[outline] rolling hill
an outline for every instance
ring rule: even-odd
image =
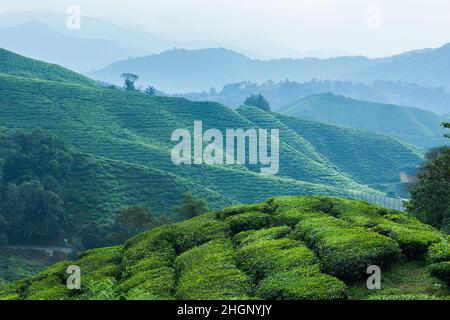
[[[213,102],[192,102],[182,98],[162,97],[141,93],[101,87],[91,80],[61,67],[26,58],[0,49],[0,127],[27,133],[39,128],[59,138],[70,151],[63,151],[74,159],[63,183],[69,197],[63,199],[73,217],[82,221],[110,221],[117,210],[126,206],[144,204],[156,213],[171,216],[173,205],[180,202],[185,192],[190,191],[207,201],[210,208],[218,209],[230,204],[259,202],[271,196],[284,195],[306,195],[319,194],[351,197],[354,192],[382,196],[384,191],[392,191],[392,197],[403,193],[398,187],[401,172],[411,172],[421,163],[422,153],[411,146],[391,138],[348,128],[303,120],[267,112],[251,107],[234,110]],[[192,129],[195,120],[202,120],[204,128],[216,128],[223,132],[228,128],[275,128],[280,130],[280,170],[277,176],[262,176],[259,165],[174,165],[171,160],[171,150],[175,144],[171,140],[171,134],[175,129],[184,128]],[[16,150],[15,144],[8,142],[5,150]]]
[[[365,189],[350,171],[339,170],[330,160],[315,149],[316,144],[324,141],[319,131],[308,139],[300,139],[296,146],[287,137],[280,148],[281,161],[280,174],[276,177],[263,177],[257,173],[260,168],[237,166],[175,166],[170,160],[170,151],[174,145],[170,140],[171,133],[177,128],[192,128],[194,120],[203,120],[205,128],[216,128],[223,131],[227,128],[254,128],[255,124],[241,114],[219,104],[210,102],[191,102],[184,99],[152,96],[138,92],[126,92],[119,90],[100,88],[85,77],[86,85],[77,80],[73,83],[49,81],[46,69],[49,65],[15,55],[17,70],[9,67],[0,71],[1,94],[0,107],[0,126],[30,130],[38,126],[56,135],[71,147],[98,156],[132,163],[172,173],[190,180],[240,202],[258,201],[273,191],[255,186],[271,182],[274,191],[283,185],[295,192],[333,188],[348,188]],[[381,178],[368,179],[364,183],[397,181],[399,172],[405,167],[416,166],[421,160],[421,155],[414,148],[391,139],[378,136],[364,137],[364,144],[375,146],[369,153],[361,155],[369,164],[375,156],[374,151],[384,157],[395,174]],[[353,144],[362,144],[359,130],[351,132],[344,128],[333,127],[335,131],[340,132]],[[27,63],[36,64],[34,78],[17,76]],[[251,190],[247,193],[230,187],[230,183],[245,180]],[[383,150],[395,150],[402,159],[397,163],[388,162],[397,157],[389,152],[385,155]],[[341,154],[340,150],[325,142],[337,155]],[[61,68],[58,71],[73,77],[73,73]],[[315,123],[320,128],[323,124]]]
[[[396,211],[384,209],[367,203],[328,197],[279,197],[259,204],[230,207],[217,212],[206,214],[180,223],[159,227],[136,236],[120,246],[91,250],[82,254],[76,262],[61,262],[36,275],[11,284],[0,290],[0,299],[13,300],[94,300],[98,299],[159,300],[181,299],[186,300],[232,299],[313,300],[368,299],[374,300],[447,299],[450,294],[448,265],[450,258],[448,237],[411,217]],[[376,264],[382,271],[382,290],[369,290],[366,285],[367,267]],[[77,265],[81,271],[81,289],[69,291],[66,285],[68,265]]]
[[[415,108],[356,100],[349,98],[328,93],[329,94],[322,94],[312,95],[286,106],[280,110],[281,114],[298,117],[304,119],[346,126],[372,132],[388,135],[402,140],[417,146],[424,148],[434,147],[446,144],[446,140],[442,138],[444,133],[441,124],[445,119],[431,112]]]

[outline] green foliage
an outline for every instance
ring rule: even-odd
[[[343,282],[331,276],[319,272],[317,266],[313,266],[308,268],[296,268],[292,270],[280,273],[270,276],[262,281],[258,287],[258,296],[264,299],[275,300],[338,300],[347,298],[346,286]]]
[[[416,216],[427,223],[431,224],[436,227],[442,228],[445,231],[450,231],[450,148],[444,148],[439,155],[429,160],[423,164],[417,175],[417,181],[411,186],[411,199],[407,205],[408,212]]]
[[[280,227],[275,227],[267,229],[257,230],[251,230],[245,231],[238,233],[235,237],[236,241],[242,246],[243,246],[255,241],[268,240],[274,240],[287,237],[290,233],[292,231],[290,227],[286,226],[278,226]]]
[[[236,259],[238,266],[244,270],[247,274],[251,275],[255,282],[257,283],[266,277],[275,273],[290,270],[297,267],[313,264],[317,262],[316,258],[313,252],[299,242],[294,240],[284,238],[282,239],[253,241],[240,247],[237,252]]]
[[[295,229],[295,237],[304,241],[308,245],[312,247],[318,255],[325,272],[336,276],[347,281],[355,281],[364,277],[368,266],[373,265],[377,265],[381,267],[388,267],[400,256],[400,250],[397,244],[392,240],[384,236],[360,227],[352,227],[347,223],[334,217],[319,213],[312,213],[310,214],[304,214],[303,218],[297,225]]]
[[[136,206],[127,207],[121,210],[115,215],[114,220],[113,232],[107,235],[106,238],[115,244],[119,244],[143,231],[168,223],[171,219],[167,218],[155,217],[151,210],[141,205],[134,205]]]
[[[375,133],[382,133],[423,148],[435,147],[446,142],[442,138],[442,130],[440,127],[441,117],[435,113],[421,109],[389,104],[385,104],[358,100],[342,96],[329,93],[311,95],[282,108],[281,113],[285,115],[293,116],[307,120],[323,122],[337,125],[341,125]],[[389,117],[384,116],[388,113]]]
[[[234,235],[242,231],[260,229],[269,227],[276,223],[276,219],[272,216],[264,213],[258,212],[248,212],[237,215],[231,216],[225,219],[225,222],[230,226],[230,230]]]
[[[450,238],[447,237],[447,240],[442,240],[444,241],[435,244],[430,247],[427,254],[427,261],[430,263],[437,263],[446,261],[450,261],[450,241],[449,243]]]
[[[446,261],[444,262],[443,262],[432,264],[428,266],[428,270],[432,276],[433,276],[444,282],[447,286],[450,286],[450,261]]]
[[[124,299],[136,300],[177,299],[314,299],[376,298],[380,296],[417,295],[425,295],[441,299],[449,294],[448,288],[439,279],[446,283],[448,276],[448,262],[446,258],[446,238],[443,234],[409,216],[362,202],[326,197],[283,197],[270,199],[264,204],[238,206],[203,215],[178,223],[157,227],[133,237],[120,246],[90,250],[80,255],[78,261],[60,263],[36,275],[7,285],[0,289],[0,299],[73,299],[77,300]],[[402,238],[392,234],[386,236],[372,231],[382,224],[387,224],[405,237],[407,230],[411,235],[424,229],[440,239],[434,244],[429,244],[428,261],[421,260],[411,261],[397,258],[409,250],[408,246],[401,246]],[[383,272],[381,291],[367,290],[365,283],[367,266],[374,264],[380,266]],[[69,291],[66,287],[67,266],[73,264],[80,266],[82,274],[82,290]],[[244,230],[236,234],[231,229]],[[265,217],[270,217],[268,224]],[[421,236],[413,241],[418,242]]]
[[[446,129],[450,129],[450,122],[444,122],[443,124],[442,122],[442,127]],[[450,138],[450,135],[448,134],[443,135],[447,138]]]
[[[201,199],[197,198],[190,192],[187,192],[181,204],[173,207],[173,211],[182,215],[185,219],[189,219],[200,215],[208,211],[207,205],[205,201]]]
[[[177,224],[173,234],[174,236],[174,246],[178,253],[180,253],[211,240],[224,237],[229,232],[229,228],[227,224],[215,219],[215,214],[207,214],[188,220],[187,220]]]
[[[265,111],[270,111],[270,106],[267,100],[260,94],[256,95],[252,95],[246,98],[245,102],[244,100],[244,105],[249,106],[253,106]]]
[[[231,241],[219,238],[192,249],[184,253],[178,257],[175,264],[177,271],[180,275],[176,297],[179,299],[204,300],[217,299],[247,299],[250,292],[250,282],[248,278],[241,270],[237,269],[234,263],[234,258],[233,249]]]
[[[122,75],[121,73],[121,78],[125,79],[124,80],[124,88],[128,91],[135,91],[135,84],[134,86],[135,81],[139,78],[137,75],[130,73],[123,73]]]

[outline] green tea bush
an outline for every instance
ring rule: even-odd
[[[267,203],[261,203],[261,204],[239,205],[228,207],[217,212],[216,213],[217,218],[222,220],[235,215],[242,214],[248,212],[258,212],[269,213],[273,212],[274,209],[270,207],[271,206]]]
[[[295,240],[284,238],[282,239],[266,240],[254,241],[242,246],[237,250],[236,259],[238,266],[244,270],[247,274],[251,275],[255,283],[272,274],[289,270],[298,267],[317,263],[317,259],[313,252],[301,243]]]
[[[395,240],[399,245],[404,255],[411,259],[422,259],[427,252],[429,247],[435,243],[440,242],[443,236],[436,230],[428,226],[421,223],[417,220],[415,218],[409,217],[403,214],[398,214],[396,215],[387,215],[379,224],[372,228],[372,230],[379,233],[387,236]]]
[[[234,254],[232,244],[230,240],[219,238],[185,252],[178,257],[175,263],[176,272],[179,274],[178,285],[178,289],[175,296],[178,299],[200,300],[219,299],[247,299],[250,292],[250,282],[247,276],[243,272],[236,268],[234,261]]]
[[[205,214],[195,218],[181,222],[176,224],[173,233],[174,238],[173,243],[178,254],[181,253],[194,247],[214,239],[224,237],[229,231],[228,225],[224,222],[217,220],[214,213],[209,214]]]
[[[287,236],[292,230],[289,226],[281,226],[279,227],[275,227],[267,229],[257,230],[251,230],[245,231],[238,233],[235,237],[236,241],[242,246],[243,246],[255,241],[268,240],[273,240],[283,238]]]
[[[450,261],[444,261],[446,262],[442,262],[429,265],[427,268],[431,275],[439,279],[443,282],[448,286],[450,286]]]
[[[267,228],[275,224],[277,220],[272,216],[264,213],[256,212],[248,212],[237,215],[231,216],[225,219],[225,221],[229,226],[232,234],[236,234],[243,231]]]
[[[146,232],[132,239],[125,243],[124,248],[123,261],[126,266],[130,267],[136,264],[142,263],[142,261],[150,257],[154,257],[156,259],[163,260],[167,265],[174,261],[176,254],[175,249],[172,243],[174,242],[173,237],[173,230],[172,226],[165,226],[163,227],[159,227]]]
[[[400,255],[400,250],[397,244],[393,240],[381,235],[359,227],[351,227],[344,221],[325,214],[313,213],[305,216],[305,219],[298,223],[293,236],[304,241],[315,250],[319,257],[324,271],[345,281],[355,281],[364,277],[368,266],[373,265],[377,265],[381,267],[387,267],[393,263]]]
[[[276,300],[333,300],[344,299],[347,297],[346,290],[346,285],[341,281],[331,276],[320,273],[318,266],[310,266],[308,267],[302,267],[279,273],[272,275],[261,281],[258,287],[257,292],[258,297],[265,299]]]
[[[427,262],[430,263],[438,263],[446,261],[450,261],[450,244],[449,239],[448,239],[441,242],[435,244],[430,247],[427,254]]]
[[[115,289],[116,295],[124,297],[131,293],[132,297],[137,291],[141,291],[151,295],[155,299],[173,299],[173,294],[175,286],[175,273],[173,268],[167,267],[162,267],[160,268],[156,268],[136,273],[132,276],[118,285]]]

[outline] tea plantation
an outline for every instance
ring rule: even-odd
[[[11,284],[1,291],[2,299],[246,299],[443,299],[450,297],[449,284],[450,245],[448,236],[400,212],[381,208],[364,202],[345,200],[332,197],[314,196],[310,197],[276,197],[260,204],[234,206],[175,224],[162,226],[138,235],[120,246],[87,251],[80,256],[78,261],[59,263],[39,274]],[[69,291],[66,287],[66,267],[73,263],[82,269],[82,289]],[[366,271],[369,265],[378,265],[382,271],[382,290],[365,289]]]

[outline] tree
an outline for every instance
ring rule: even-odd
[[[208,211],[208,208],[206,202],[199,198],[197,198],[190,192],[185,194],[184,199],[179,206],[173,206],[173,211],[180,214],[187,219],[189,219],[200,215]]]
[[[130,236],[133,236],[143,231],[152,227],[156,224],[156,220],[153,215],[150,209],[140,205],[137,205],[125,208],[118,212],[114,219],[116,226],[120,228],[123,232]]]
[[[425,163],[419,168],[416,181],[411,188],[411,199],[407,204],[407,211],[416,216],[423,221],[432,225],[439,227],[448,232],[450,231],[450,147],[442,147],[432,150],[427,154]],[[444,123],[443,128],[450,128],[450,123]],[[448,134],[444,135],[449,138]]]
[[[130,73],[122,73],[120,77],[124,79],[124,88],[128,91],[134,91],[135,89],[134,83],[136,82],[139,77],[137,75]]]
[[[260,94],[256,95],[252,95],[249,97],[244,101],[244,105],[249,106],[253,106],[261,109],[265,111],[270,111],[270,106],[267,100]]]
[[[150,95],[155,95],[156,93],[156,89],[154,87],[150,86],[149,86],[145,89],[145,93],[149,94]]]
[[[443,123],[442,124],[443,128],[450,129],[450,122],[445,122]],[[446,134],[444,135],[445,137],[450,139],[450,134]]]

